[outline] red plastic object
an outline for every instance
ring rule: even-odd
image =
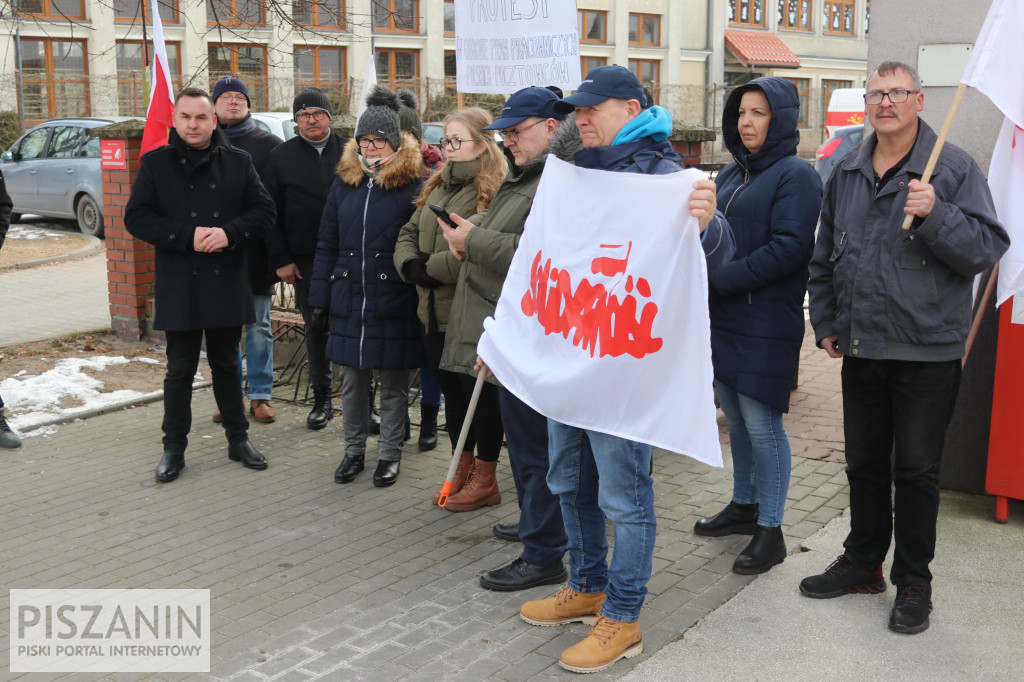
[[[821,160],[831,155],[841,143],[841,139],[837,137],[823,144],[816,152],[816,160]]]
[[[1024,500],[1024,439],[1021,432],[1024,395],[1021,390],[1024,383],[1024,324],[1012,322],[1013,297],[1001,306],[999,324],[986,482],[986,491],[996,496],[996,520],[1001,523],[1008,522],[1009,498]]]

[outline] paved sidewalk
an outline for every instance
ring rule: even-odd
[[[3,297],[3,307],[0,325],[0,348],[25,343],[63,337],[80,332],[109,328],[111,323],[106,276],[107,262],[105,252],[86,258],[21,270],[7,270],[0,272],[0,293]]]
[[[521,601],[553,594],[556,588],[544,587],[520,593],[495,593],[479,588],[478,574],[516,558],[519,547],[493,538],[492,523],[517,518],[514,489],[503,453],[499,470],[503,504],[476,512],[453,514],[430,505],[448,463],[440,451],[422,454],[407,446],[399,483],[385,490],[372,487],[372,445],[368,470],[347,486],[335,484],[331,476],[342,455],[340,418],[318,433],[304,428],[305,409],[275,401],[280,419],[273,425],[253,424],[250,435],[271,461],[269,470],[254,473],[227,459],[222,430],[207,419],[213,409],[212,392],[202,389],[194,399],[195,422],[184,474],[174,483],[157,485],[152,474],[159,457],[161,402],[59,426],[52,434],[27,437],[22,449],[5,452],[0,507],[0,560],[6,588],[210,588],[212,599],[212,671],[193,679],[246,680],[325,678],[339,680],[569,680],[577,677],[557,666],[558,654],[586,634],[585,625],[536,629],[517,617]],[[730,500],[731,474],[664,451],[655,452],[656,501],[659,525],[654,570],[641,620],[646,653],[586,679],[617,679],[648,659],[752,582],[731,572],[731,564],[747,537],[704,538],[692,534],[693,522]],[[817,360],[818,352],[808,345],[792,414],[787,419],[795,452],[837,458],[837,365]],[[841,463],[795,457],[785,529],[791,552],[847,506]],[[0,592],[0,668],[6,672],[9,655],[7,590]]]

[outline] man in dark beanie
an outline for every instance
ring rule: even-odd
[[[248,276],[256,314],[256,321],[245,327],[245,366],[248,385],[249,411],[254,420],[263,423],[272,423],[277,415],[270,404],[274,373],[273,354],[273,338],[270,319],[273,286],[276,279],[268,262],[266,246],[263,239],[249,241],[246,250]],[[281,143],[280,139],[269,132],[257,128],[250,114],[250,99],[247,86],[239,79],[227,76],[218,80],[214,86],[213,97],[219,127],[226,135],[232,147],[246,151],[250,156],[257,174],[262,176],[270,151]],[[214,412],[213,420],[218,423],[223,420],[219,409]],[[239,346],[240,384],[242,363],[241,346]]]
[[[321,327],[311,313],[308,298],[320,220],[342,151],[347,140],[331,131],[333,109],[327,94],[319,88],[309,87],[300,92],[293,100],[293,112],[299,133],[272,151],[264,172],[264,184],[277,206],[277,221],[266,237],[271,266],[282,281],[294,285],[296,301],[305,321],[305,340],[309,369],[310,383],[314,392],[314,405],[307,418],[307,427],[315,430],[323,428],[333,416],[331,396],[331,372],[326,353],[328,330]]]

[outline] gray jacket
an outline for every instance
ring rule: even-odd
[[[826,186],[808,286],[811,320],[819,348],[823,339],[837,333],[839,351],[850,357],[944,362],[962,357],[972,315],[972,277],[994,264],[1008,248],[1010,238],[998,221],[985,176],[970,156],[954,145],[946,143],[931,178],[937,201],[926,219],[915,218],[910,231],[901,230],[908,182],[921,177],[936,139],[934,131],[921,119],[917,141],[905,166],[883,186],[875,189],[871,158],[877,139],[874,133],[848,152],[839,163]]]

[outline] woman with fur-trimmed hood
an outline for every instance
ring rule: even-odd
[[[373,370],[379,370],[381,385],[381,418],[378,459],[373,485],[383,487],[393,484],[399,473],[407,411],[408,371],[426,363],[417,311],[417,295],[414,287],[402,281],[392,259],[399,231],[415,211],[414,201],[422,186],[423,164],[419,144],[413,136],[400,130],[398,98],[391,90],[378,86],[367,96],[367,107],[357,124],[354,138],[345,146],[321,220],[309,300],[315,316],[330,328],[327,356],[341,367],[345,455],[335,474],[336,483],[350,483],[364,467],[366,443],[370,428],[368,396]]]

